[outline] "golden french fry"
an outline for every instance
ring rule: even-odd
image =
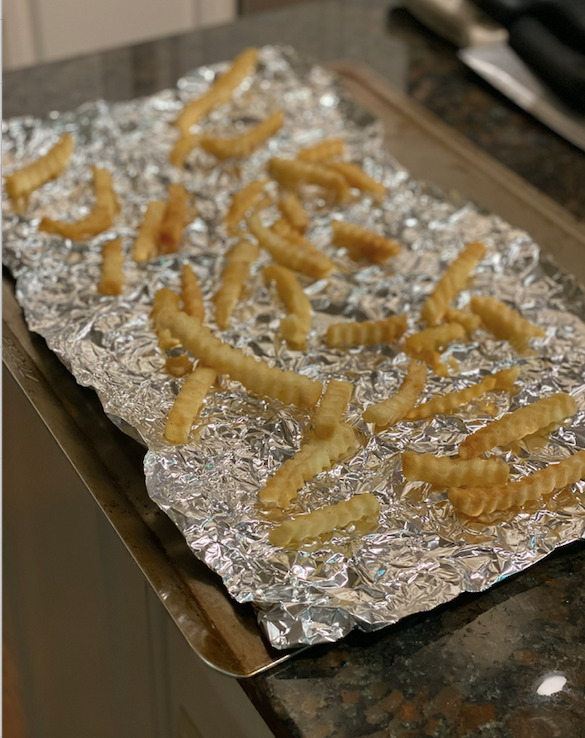
[[[177,139],[169,156],[169,159],[171,163],[178,167],[183,167],[186,158],[199,142],[199,136],[193,135],[188,133],[184,133]]]
[[[362,168],[354,164],[343,162],[331,162],[327,164],[333,170],[342,175],[350,186],[364,192],[370,193],[378,199],[383,198],[386,194],[386,188],[382,183],[378,182],[365,173]]]
[[[113,296],[121,294],[123,287],[123,264],[124,262],[121,239],[118,238],[107,242],[103,245],[102,252],[102,266],[101,281],[98,289],[101,294]]]
[[[449,266],[437,284],[433,292],[425,302],[422,309],[421,318],[430,325],[438,323],[443,317],[451,302],[464,287],[471,273],[477,264],[485,255],[485,245],[479,241],[468,244],[453,262]]]
[[[306,347],[307,335],[311,325],[312,305],[293,272],[284,267],[276,265],[271,265],[263,269],[263,275],[268,282],[275,282],[278,294],[285,304],[290,314],[281,320],[280,331],[290,348],[300,351]]]
[[[251,392],[279,399],[286,404],[293,404],[301,408],[310,408],[316,405],[321,395],[322,385],[320,381],[314,380],[289,370],[283,371],[251,356],[245,355],[241,349],[234,349],[212,334],[208,328],[184,313],[166,307],[158,315],[159,324],[165,329],[169,330],[173,338],[178,340],[192,355],[214,368],[220,373],[225,374],[244,385]]]
[[[318,439],[325,439],[332,436],[337,426],[340,424],[342,416],[348,405],[353,392],[353,386],[351,382],[336,379],[330,380],[321,398],[314,420],[314,436]]]
[[[160,314],[165,308],[178,312],[180,304],[180,296],[168,288],[165,287],[158,290],[155,294],[152,309],[150,315],[155,325],[156,332],[159,338],[158,344],[161,349],[172,348],[178,345],[179,341],[172,337],[169,330],[161,325],[159,318]]]
[[[518,313],[492,297],[473,296],[471,300],[471,310],[479,316],[485,328],[499,339],[508,340],[516,350],[522,351],[527,348],[529,337],[544,337],[546,334],[544,330],[521,317]]]
[[[379,516],[379,504],[376,498],[369,492],[352,496],[349,500],[321,508],[310,513],[286,520],[270,531],[268,538],[271,543],[276,546],[286,546],[292,543],[298,543],[308,538],[313,538],[318,536],[346,526],[361,519]]]
[[[168,188],[168,201],[158,235],[158,248],[160,254],[169,254],[178,251],[184,229],[190,215],[188,205],[188,194],[183,184],[171,184]]]
[[[301,149],[297,155],[298,159],[311,163],[324,163],[338,156],[342,156],[345,152],[345,142],[341,139],[326,139],[312,146]]]
[[[257,64],[258,53],[256,48],[248,48],[235,58],[229,70],[222,76],[216,80],[207,93],[185,105],[175,121],[175,125],[180,128],[183,133],[187,134],[192,126],[202,117],[206,115],[215,107],[230,100],[234,91],[248,75],[253,74]]]
[[[364,228],[350,223],[334,220],[331,224],[333,235],[332,240],[334,244],[346,248],[353,259],[357,260],[362,257],[378,264],[385,264],[389,258],[398,254],[401,248],[399,244],[392,239],[386,238]]]
[[[204,320],[205,312],[202,292],[199,286],[197,278],[191,266],[187,264],[182,266],[181,276],[183,311],[201,322]]]
[[[250,156],[252,152],[278,131],[284,123],[283,113],[280,109],[238,137],[222,138],[207,136],[202,136],[200,142],[201,147],[221,160],[232,158],[242,158]]]
[[[28,199],[31,193],[51,180],[57,178],[66,170],[74,149],[74,141],[70,134],[64,134],[54,146],[47,153],[35,161],[5,177],[5,184],[6,190],[12,202],[13,208],[16,213],[22,214],[26,209]]]
[[[308,226],[308,217],[304,209],[302,204],[297,196],[294,192],[286,192],[280,199],[278,203],[278,207],[285,219],[291,225],[293,229],[303,234]]]
[[[369,423],[374,422],[377,426],[386,427],[394,424],[408,415],[409,411],[413,408],[426,383],[427,371],[426,365],[413,360],[409,364],[407,372],[401,385],[396,394],[388,399],[369,406],[362,415],[364,421]]]
[[[291,243],[264,226],[259,213],[255,212],[247,218],[248,229],[258,241],[261,247],[267,250],[276,262],[292,270],[317,279],[323,278],[333,271],[335,266],[326,256],[316,249],[291,248]]]
[[[383,343],[391,343],[399,339],[405,331],[407,326],[407,320],[405,315],[401,316],[392,316],[382,321],[370,321],[338,323],[330,325],[327,331],[326,340],[328,346],[333,347],[362,345],[367,346]]]
[[[502,370],[493,375],[486,376],[481,381],[462,390],[450,393],[433,399],[416,407],[406,414],[406,420],[417,420],[424,419],[437,414],[448,414],[460,407],[469,403],[490,391],[510,391],[519,375],[519,367],[514,366],[508,369]]]
[[[251,182],[240,191],[234,193],[230,208],[224,220],[229,230],[233,228],[245,217],[246,212],[252,208],[258,201],[263,192],[268,180],[257,180]]]
[[[132,255],[133,260],[137,262],[145,261],[151,258],[155,255],[158,235],[166,208],[166,202],[162,201],[152,201],[148,203],[136,240],[134,243]]]
[[[182,444],[187,443],[191,428],[200,411],[204,399],[217,378],[217,370],[198,365],[195,369],[187,378],[180,390],[170,411],[165,425],[164,436],[171,444]]]
[[[465,334],[465,329],[459,323],[451,323],[449,324],[441,325],[423,330],[407,337],[404,342],[404,352],[416,359],[426,351],[435,352],[439,350],[444,350],[450,342],[462,338]]]
[[[304,485],[308,481],[318,474],[325,470],[331,469],[333,463],[343,456],[355,444],[355,434],[350,425],[340,423],[336,427],[332,436],[323,440],[312,439],[302,445],[299,451],[291,458],[286,461],[267,482],[265,487],[259,491],[258,496],[263,505],[285,508],[297,497],[297,493]]]
[[[340,203],[346,203],[350,196],[349,187],[345,179],[338,173],[318,164],[314,164],[297,159],[290,159],[274,158],[269,161],[268,168],[269,174],[286,189],[294,189],[301,184],[312,184],[317,185],[331,192]]]
[[[281,218],[272,224],[271,230],[282,238],[294,244],[297,244],[312,252],[319,254],[323,253],[313,244],[309,241],[284,218]]]
[[[222,330],[227,330],[230,326],[231,315],[249,277],[251,264],[259,257],[259,246],[248,241],[242,240],[227,253],[227,261],[222,274],[222,283],[214,298],[216,306],[216,320],[218,327]]]
[[[577,411],[576,403],[572,396],[566,393],[557,393],[549,397],[541,399],[493,421],[464,439],[459,446],[459,456],[464,459],[473,458],[497,446],[505,446],[552,424],[561,422],[572,415]]]
[[[181,354],[175,357],[167,357],[165,364],[165,370],[172,376],[179,378],[191,373],[193,369],[193,363],[189,358],[187,354]]]
[[[65,238],[69,238],[73,240],[83,240],[100,233],[111,227],[120,208],[114,192],[110,173],[106,170],[93,167],[93,173],[96,202],[90,214],[82,220],[72,223],[57,221],[47,218],[43,218],[39,226],[39,230],[60,235]]]
[[[556,464],[552,464],[534,473],[519,480],[490,487],[462,488],[453,487],[449,491],[449,499],[458,514],[460,512],[470,517],[493,513],[497,510],[506,510],[512,507],[520,507],[530,501],[535,501],[555,491],[572,485],[585,477],[585,450],[582,450]]]
[[[465,460],[458,458],[438,457],[430,453],[418,454],[414,452],[404,452],[402,456],[402,473],[407,481],[423,481],[440,487],[463,486],[473,486],[479,484],[490,486],[506,482],[509,476],[509,465],[499,458]]]
[[[445,313],[444,320],[449,323],[458,323],[464,327],[466,332],[470,334],[479,328],[481,321],[478,315],[465,310],[449,309]]]

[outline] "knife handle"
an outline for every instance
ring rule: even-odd
[[[527,16],[517,20],[508,27],[510,46],[568,106],[579,112],[585,112],[585,53],[581,53],[565,45],[557,36],[552,33],[537,19]]]

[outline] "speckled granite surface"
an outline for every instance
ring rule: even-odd
[[[432,612],[415,616],[376,634],[353,634],[341,643],[304,652],[282,666],[243,682],[244,687],[276,735],[291,738],[414,738],[421,736],[476,738],[577,738],[585,734],[585,544],[574,544],[524,573],[505,581],[483,594],[465,596]],[[478,145],[568,209],[577,218],[585,221],[585,154],[539,124],[479,80],[456,59],[453,47],[430,33],[401,10],[388,11],[391,3],[380,0],[327,0],[247,17],[232,25],[4,74],[4,115],[44,114],[53,109],[69,109],[97,96],[119,101],[172,86],[177,78],[195,66],[232,57],[245,45],[285,42],[324,61],[346,58],[363,61]],[[557,672],[567,680],[563,689],[547,697],[536,692],[544,677]]]

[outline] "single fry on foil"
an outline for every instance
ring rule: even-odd
[[[335,219],[331,224],[333,236],[332,240],[334,244],[346,248],[350,255],[355,261],[363,257],[376,264],[384,264],[392,257],[397,255],[402,247],[392,239],[386,238],[360,226]]]
[[[445,322],[452,323],[458,323],[463,326],[468,334],[471,334],[479,328],[481,324],[481,320],[479,316],[469,311],[450,308],[445,311],[444,318]]]
[[[123,268],[124,260],[121,239],[118,238],[105,243],[102,248],[102,267],[100,284],[98,289],[101,294],[112,296],[118,295],[122,293],[123,285]]]
[[[471,310],[479,316],[484,327],[499,339],[507,340],[519,351],[523,351],[527,348],[529,339],[535,337],[543,337],[547,334],[542,328],[534,325],[522,317],[518,313],[493,297],[473,296],[471,300]]]
[[[383,198],[386,194],[386,187],[366,174],[362,168],[355,164],[344,162],[329,162],[328,165],[333,170],[342,175],[350,186],[372,195],[378,200]]]
[[[263,275],[268,282],[274,282],[278,293],[290,313],[280,321],[280,332],[290,348],[297,350],[302,350],[306,348],[307,336],[311,326],[312,306],[310,301],[294,273],[286,268],[278,265],[270,265],[263,270]]]
[[[345,142],[341,139],[325,139],[312,146],[303,148],[297,153],[297,159],[310,163],[323,163],[344,155],[345,151]]]
[[[412,359],[409,364],[407,372],[400,387],[395,395],[386,400],[370,405],[362,414],[364,421],[370,423],[374,422],[378,427],[387,427],[393,425],[403,418],[407,417],[409,412],[414,406],[426,383],[427,373],[427,368],[425,364]]]
[[[176,141],[169,156],[171,163],[178,167],[184,167],[185,160],[192,150],[196,147],[199,142],[200,136],[188,134],[182,134]]]
[[[226,264],[222,273],[222,281],[218,291],[214,297],[215,305],[215,316],[218,327],[222,330],[227,330],[230,326],[231,317],[236,304],[242,293],[249,278],[251,264],[258,259],[260,250],[259,246],[243,239],[229,251],[226,258]]]
[[[159,339],[158,345],[161,349],[172,348],[178,345],[179,341],[171,336],[170,331],[161,324],[159,318],[161,312],[165,309],[169,309],[178,312],[180,308],[180,296],[169,288],[163,287],[156,292],[154,297],[153,304],[150,315],[155,325],[155,329]]]
[[[285,189],[296,189],[299,185],[308,184],[316,185],[330,192],[339,203],[345,203],[349,200],[350,190],[346,180],[338,173],[319,164],[314,164],[297,159],[285,159],[276,157],[270,160],[268,166],[269,174]]]
[[[189,219],[188,194],[183,184],[171,184],[168,188],[168,200],[158,235],[158,250],[161,255],[168,254],[178,251],[181,242],[184,229]]]
[[[294,229],[300,233],[304,233],[308,225],[308,216],[300,200],[294,192],[288,191],[281,196],[278,202],[278,207],[284,218],[291,226]]]
[[[133,260],[137,262],[147,261],[156,255],[158,236],[167,204],[165,201],[150,201],[147,205],[142,222],[139,229],[138,235],[134,243],[132,255]]]
[[[250,156],[254,150],[263,144],[281,128],[284,122],[283,113],[280,109],[238,137],[223,138],[208,136],[202,136],[200,140],[201,148],[222,160],[230,158],[242,158]]]
[[[229,230],[232,230],[245,216],[247,212],[257,203],[264,191],[268,180],[254,180],[233,195],[229,210],[225,218],[225,223]]]
[[[353,385],[350,381],[332,379],[329,382],[322,396],[314,418],[313,429],[314,436],[318,439],[326,439],[333,435],[338,424],[342,421],[342,417],[350,401],[353,391]]]
[[[392,343],[398,340],[406,330],[407,324],[406,315],[392,316],[382,321],[365,321],[359,322],[355,321],[333,324],[329,326],[326,335],[326,342],[329,347],[356,346],[362,345],[369,346],[384,343]]]
[[[191,316],[203,323],[205,315],[205,311],[202,293],[196,276],[192,268],[189,264],[184,264],[181,271],[181,284],[182,290],[181,294],[183,305],[183,310],[186,314]]]
[[[164,436],[171,444],[182,444],[187,443],[191,428],[201,409],[204,399],[217,379],[217,370],[198,365],[195,369],[187,378],[181,388],[169,413],[165,425]]]
[[[450,458],[446,456],[438,457],[430,453],[419,454],[408,450],[402,454],[402,473],[407,481],[423,481],[440,487],[463,486],[475,486],[479,484],[490,486],[506,482],[509,475],[509,466],[503,460],[498,458],[465,460],[458,458]]]

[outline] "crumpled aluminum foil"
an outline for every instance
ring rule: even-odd
[[[454,515],[445,492],[402,480],[400,456],[404,449],[452,455],[465,435],[493,418],[485,404],[473,404],[448,417],[398,425],[376,435],[361,419],[362,408],[393,393],[401,382],[408,359],[392,345],[344,351],[327,348],[322,338],[329,324],[340,319],[378,319],[404,311],[409,317],[409,330],[415,329],[421,306],[447,264],[469,240],[484,240],[488,254],[476,270],[470,289],[502,299],[545,328],[547,337],[533,341],[534,354],[519,357],[510,346],[479,330],[476,340],[451,346],[445,356],[457,359],[460,371],[445,379],[431,373],[422,399],[467,386],[486,374],[515,363],[521,366],[520,393],[490,397],[500,414],[559,390],[573,393],[580,411],[546,441],[530,439],[502,452],[516,478],[585,447],[585,296],[581,287],[541,252],[528,235],[466,202],[455,203],[439,191],[415,181],[384,149],[382,128],[348,96],[333,75],[283,47],[264,47],[258,73],[236,93],[234,102],[211,113],[202,128],[228,133],[283,107],[287,124],[267,145],[241,164],[217,166],[212,156],[194,151],[184,171],[171,166],[166,158],[177,133],[169,124],[184,101],[203,92],[223,65],[200,68],[178,83],[178,89],[120,104],[91,102],[70,113],[10,120],[3,127],[5,173],[45,152],[63,131],[73,132],[77,145],[71,166],[63,176],[32,195],[27,218],[16,217],[4,200],[4,260],[17,278],[17,294],[31,329],[43,336],[81,384],[95,388],[110,418],[149,446],[144,466],[149,494],[180,528],[194,553],[220,575],[235,600],[256,604],[259,620],[274,647],[284,648],[339,639],[356,626],[369,631],[448,601],[464,591],[478,591],[534,563],[559,546],[585,535],[584,485],[558,493],[544,503],[485,523],[463,523]],[[208,398],[190,444],[172,448],[163,439],[164,420],[181,383],[164,373],[165,356],[158,348],[148,315],[156,289],[165,286],[178,289],[181,264],[190,262],[203,285],[209,324],[214,328],[212,303],[227,250],[233,243],[221,223],[234,191],[258,176],[269,156],[289,154],[328,135],[345,138],[350,156],[389,188],[381,206],[363,196],[341,210],[313,199],[309,237],[345,270],[305,286],[316,311],[307,352],[290,351],[276,337],[283,308],[260,274],[266,255],[254,266],[247,297],[237,308],[225,341],[267,361],[324,380],[349,376],[356,387],[348,418],[360,441],[351,455],[306,485],[293,509],[297,513],[339,501],[354,493],[373,492],[382,503],[379,529],[360,529],[359,524],[293,550],[273,548],[266,539],[273,520],[258,508],[256,494],[276,468],[298,448],[311,420],[300,409],[246,394],[238,383],[227,380]],[[147,200],[164,196],[169,182],[184,181],[200,212],[186,231],[183,251],[140,266],[126,259],[124,294],[116,299],[97,294],[102,242],[119,235],[128,256]],[[92,201],[90,164],[109,167],[123,208],[115,227],[83,245],[36,231],[41,216],[77,219],[87,213]],[[330,244],[329,220],[342,214],[347,219],[396,238],[404,248],[389,268],[356,263]],[[457,298],[459,308],[469,301],[469,290]],[[275,208],[262,214],[266,221],[277,217]]]

